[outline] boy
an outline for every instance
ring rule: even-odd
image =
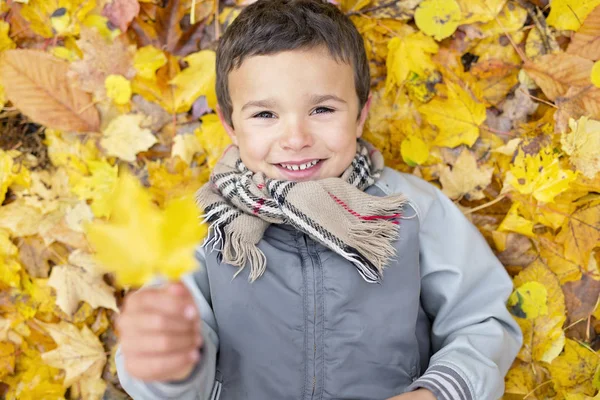
[[[437,188],[413,176],[384,168],[380,152],[360,139],[370,106],[368,65],[361,37],[349,19],[330,4],[316,0],[260,0],[246,7],[223,35],[217,54],[218,115],[234,143],[215,167],[210,182],[197,193],[211,228],[210,241],[196,250],[200,268],[179,283],[146,288],[128,296],[118,322],[121,338],[116,360],[120,383],[134,399],[214,399],[229,400],[298,399],[493,400],[503,395],[504,376],[521,346],[523,336],[505,306],[513,283],[478,231]]]

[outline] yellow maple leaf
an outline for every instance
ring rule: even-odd
[[[571,163],[587,177],[592,179],[600,170],[600,121],[592,120],[582,116],[579,120],[569,119],[569,126],[572,132],[568,133],[564,132],[561,136],[561,143],[563,150],[570,156]]]
[[[105,82],[105,86],[107,97],[113,100],[115,104],[122,105],[128,104],[131,98],[132,90],[130,81],[121,75],[110,74],[106,77]]]
[[[192,53],[183,59],[188,63],[188,67],[182,71],[169,81],[170,84],[175,85],[174,95],[176,112],[184,112],[190,109],[193,103],[201,96],[205,96],[209,107],[214,110],[217,102],[215,88],[216,76],[216,72],[215,68],[216,56],[215,52],[211,50],[203,50],[196,53]]]
[[[450,198],[455,199],[464,196],[469,200],[478,200],[484,197],[483,190],[490,184],[494,168],[485,166],[479,167],[474,154],[465,149],[461,153],[451,168],[444,164],[440,170],[440,181],[444,193]]]
[[[84,301],[94,308],[103,307],[118,312],[113,289],[104,282],[101,275],[93,274],[81,267],[74,265],[68,264],[64,265],[57,265],[53,267],[47,284],[56,290],[56,303],[67,315],[72,316],[77,309],[80,301]]]
[[[16,370],[18,371],[15,375],[3,377],[3,382],[8,384],[10,388],[6,394],[6,400],[30,400],[53,399],[64,399],[66,388],[58,377],[60,374],[60,370],[44,364],[38,352],[30,349],[25,342],[22,342],[20,351],[24,353],[16,361]]]
[[[479,126],[486,118],[486,110],[485,105],[474,100],[468,92],[458,85],[452,82],[447,82],[448,92],[448,97],[444,99],[436,97],[428,103],[421,105],[418,109],[428,122],[436,126],[439,131],[439,135],[433,143],[438,146],[455,147],[461,144],[472,146],[479,136]]]
[[[67,388],[80,379],[89,377],[96,378],[100,377],[107,358],[102,343],[86,325],[80,330],[74,325],[61,320],[58,324],[51,324],[38,322],[51,336],[58,346],[56,349],[42,354],[42,360],[47,364],[53,367],[65,370],[66,375],[64,380],[64,384]]]
[[[9,35],[10,26],[8,22],[2,21],[0,21],[0,52],[4,51],[5,50],[16,48],[16,45],[12,40]]]
[[[600,242],[600,230],[597,228],[600,227],[600,202],[596,201],[589,204],[583,207],[572,214],[566,219],[561,230],[556,237],[556,241],[563,244],[565,248],[564,254],[566,258],[581,265],[587,265],[589,257],[592,251]]]
[[[5,200],[6,192],[11,185],[18,185],[28,187],[31,183],[31,178],[29,172],[25,167],[14,164],[13,157],[18,155],[21,153],[14,151],[9,151],[7,152],[0,149],[0,205]]]
[[[199,211],[191,195],[169,201],[162,212],[152,201],[149,194],[134,177],[124,173],[120,178],[115,192],[112,198],[111,217],[109,222],[95,221],[86,227],[88,238],[97,252],[96,256],[106,272],[114,272],[118,282],[122,285],[141,286],[159,275],[175,280],[196,267],[193,251],[206,233],[206,227],[200,223]]]
[[[156,71],[167,63],[167,58],[162,50],[158,49],[152,45],[148,45],[137,49],[134,58],[134,67],[136,70],[138,75],[145,79],[152,80],[156,80]]]
[[[215,114],[208,114],[202,117],[202,126],[194,131],[204,150],[207,154],[209,167],[212,169],[220,158],[224,150],[232,143],[223,126]]]
[[[554,154],[551,146],[547,146],[541,149],[539,153],[534,155],[526,154],[520,149],[513,163],[506,175],[505,184],[518,191],[523,194],[529,194],[541,202],[552,202],[557,195],[565,191],[569,188],[569,183],[576,179],[576,175],[573,171],[562,169],[560,165],[559,160]],[[509,190],[506,186],[504,189]]]
[[[202,151],[202,147],[196,135],[192,133],[188,133],[184,134],[179,134],[175,136],[171,154],[172,157],[178,156],[187,164],[189,165],[193,158],[195,154]]]
[[[74,173],[69,176],[71,187],[71,191],[82,200],[92,200],[90,207],[96,217],[104,217],[109,215],[110,206],[109,201],[116,185],[118,172],[118,167],[102,160],[90,160],[85,163],[87,171],[89,168],[89,174]]]
[[[430,56],[438,51],[438,45],[433,39],[420,32],[416,32],[403,38],[399,37],[392,38],[388,43],[388,56],[386,61],[387,71],[386,92],[391,91],[395,85],[400,86],[407,78],[411,71],[422,77],[426,75],[437,68]]]
[[[493,20],[498,14],[506,3],[508,0],[457,0],[462,10],[463,18],[462,24],[470,24],[476,22],[487,22]]]
[[[535,233],[533,231],[534,223],[531,221],[519,215],[518,211],[520,204],[515,202],[511,207],[509,211],[501,223],[498,227],[497,230],[501,232],[508,232],[510,231],[519,233],[529,237],[535,237]]]
[[[458,3],[454,0],[424,0],[419,5],[415,12],[414,16],[417,27],[423,32],[439,41],[452,35],[460,23],[462,18],[461,9]]]
[[[123,160],[131,162],[135,161],[138,152],[147,150],[158,141],[149,129],[141,128],[140,125],[144,118],[141,114],[127,114],[119,116],[112,120],[103,132],[104,137],[100,141],[103,148],[106,149],[108,155],[116,156]]]
[[[577,31],[589,13],[593,11],[596,6],[600,5],[600,0],[553,0],[551,4],[550,13],[547,18],[546,21],[549,25],[561,30],[570,30]]]

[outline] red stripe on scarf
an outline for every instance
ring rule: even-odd
[[[394,219],[400,217],[402,213],[398,213],[387,216],[383,215],[367,216],[362,215],[353,210],[344,202],[331,193],[328,193],[337,204],[341,206],[352,215],[364,220],[390,219]],[[392,221],[392,223],[396,224],[400,223],[397,221]]]
[[[258,214],[261,208],[265,201],[265,199],[264,198],[260,198],[257,202],[258,204],[253,208],[253,212],[254,214]]]

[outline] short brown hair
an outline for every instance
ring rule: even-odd
[[[359,115],[368,98],[370,86],[370,72],[362,37],[350,19],[334,5],[321,0],[258,0],[245,8],[225,31],[219,42],[216,57],[216,91],[219,105],[228,124],[232,125],[231,117],[233,109],[228,86],[228,74],[240,66],[246,57],[258,55],[268,55],[290,50],[303,49],[325,46],[336,61],[342,61],[353,66],[357,94],[359,101]]]

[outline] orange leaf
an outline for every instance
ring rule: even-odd
[[[600,7],[598,7],[588,15],[583,24],[575,34],[572,39],[567,49],[567,53],[576,55],[596,61],[600,59]]]
[[[550,100],[554,100],[558,97],[564,95],[571,86],[586,86],[591,84],[590,76],[593,63],[592,61],[579,56],[562,53],[545,55],[540,57],[533,62],[529,61],[524,64],[524,68],[531,77]]]
[[[0,71],[1,79],[5,88],[6,96],[19,110],[38,123],[58,130],[84,132],[97,131],[99,127],[99,116],[97,110],[91,105],[92,100],[90,95],[74,87],[67,78],[68,63],[40,51],[15,49],[5,51]]]

